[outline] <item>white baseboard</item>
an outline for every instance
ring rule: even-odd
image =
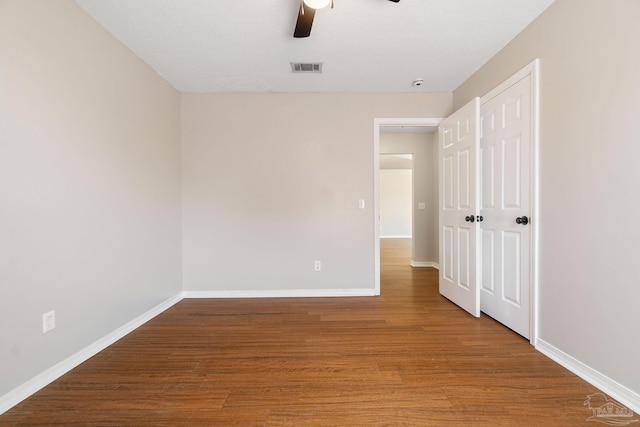
[[[412,260],[410,264],[413,267],[425,267],[439,269],[439,264],[435,262],[431,262],[415,261]]]
[[[227,291],[183,291],[183,298],[288,298],[311,297],[337,297],[360,296],[375,296],[375,289],[365,288],[355,288],[353,289],[301,289],[279,290],[249,290]]]
[[[640,415],[640,395],[585,364],[552,345],[538,338],[535,347],[536,349],[562,366],[596,387],[634,412]]]
[[[117,341],[145,323],[183,299],[181,293],[163,302],[88,346],[62,361],[6,394],[0,398],[0,415],[71,370]]]

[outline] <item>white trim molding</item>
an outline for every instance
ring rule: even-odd
[[[410,267],[425,268],[434,268],[439,270],[439,263],[435,262],[414,261],[412,260],[410,264],[412,266]]]
[[[640,395],[614,380],[571,356],[547,342],[538,338],[536,342],[535,349],[594,386],[633,411],[640,414]]]
[[[181,293],[166,300],[129,322],[55,365],[28,381],[14,389],[0,398],[0,415],[38,391],[87,360],[155,317],[183,299]]]
[[[351,289],[301,289],[279,290],[238,290],[216,291],[187,291],[183,292],[183,298],[275,298],[336,297],[365,296],[375,296],[375,291],[371,288],[355,288]]]

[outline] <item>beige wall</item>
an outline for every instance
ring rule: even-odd
[[[0,325],[0,397],[181,291],[180,227],[179,94],[77,7],[72,0],[2,0],[0,4]],[[42,314],[50,310],[56,311],[56,330],[42,334]]]
[[[565,353],[635,392],[640,394],[640,370],[637,365],[640,354],[638,304],[640,297],[637,269],[637,258],[640,251],[640,230],[633,221],[640,210],[640,169],[637,162],[640,157],[640,57],[638,49],[640,38],[640,3],[636,0],[558,0],[550,8],[504,49],[455,91],[454,104],[457,109],[473,96],[482,95],[535,58],[541,59],[540,105],[540,217],[536,219],[540,227],[540,338]]]
[[[413,172],[412,168],[404,169],[389,169],[381,168],[379,172],[380,192],[379,190],[380,238],[412,238],[413,210]]]
[[[413,261],[417,263],[427,263],[437,265],[439,261],[438,252],[438,167],[437,132],[428,134],[410,133],[381,133],[380,138],[380,153],[412,153],[414,157],[414,174],[413,178],[414,186],[413,211],[414,226],[413,241]],[[418,209],[418,203],[425,202],[425,210]]]
[[[374,228],[373,201],[374,163],[373,130],[374,118],[405,117],[445,117],[451,110],[451,94],[264,94],[222,95],[183,95],[182,105],[183,211],[184,224],[183,237],[183,281],[185,291],[252,291],[357,289],[372,292],[374,288]],[[313,271],[314,260],[322,260],[323,272]],[[358,209],[358,199],[366,199],[366,210]]]

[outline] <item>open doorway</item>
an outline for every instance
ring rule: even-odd
[[[409,153],[387,154],[381,152],[380,157],[380,239],[411,239],[413,228],[413,154]]]
[[[391,158],[380,155],[395,155],[394,161],[399,161],[410,153],[412,166],[411,171],[411,222],[410,233],[396,233],[395,237],[408,236],[412,248],[406,264],[415,267],[437,267],[438,257],[437,219],[438,215],[438,190],[437,179],[438,175],[437,154],[437,128],[440,118],[428,119],[374,119],[374,165],[375,171],[374,192],[375,234],[375,266],[376,294],[380,294],[381,238],[390,238],[394,232],[389,230],[386,223],[383,231],[381,196],[381,176],[386,173],[381,171],[381,162]]]
[[[414,216],[413,211],[413,153],[380,153],[380,168],[379,172],[380,184],[379,198],[380,202],[380,224],[381,268],[383,273],[391,266],[409,266],[412,259],[412,237]]]

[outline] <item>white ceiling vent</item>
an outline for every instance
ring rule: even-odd
[[[292,73],[322,73],[322,63],[291,63]]]

